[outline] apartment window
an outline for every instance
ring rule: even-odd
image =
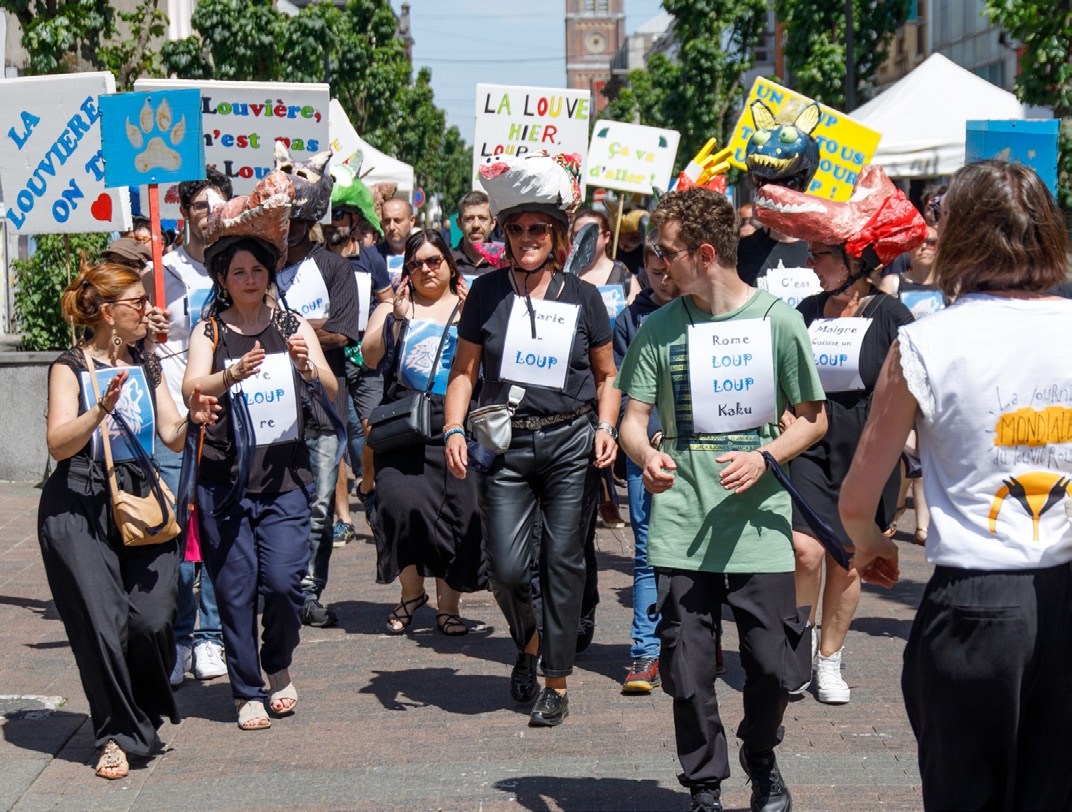
[[[596,4],[596,8],[597,12],[604,14],[609,13],[609,0],[597,0]]]
[[[584,0],[584,12],[589,13],[593,13],[595,10],[595,0]]]

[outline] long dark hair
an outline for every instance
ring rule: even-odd
[[[279,258],[278,252],[259,238],[243,237],[230,243],[212,255],[209,262],[209,272],[213,282],[213,294],[210,304],[211,315],[216,315],[229,307],[231,303],[223,284],[234,256],[240,251],[249,251],[268,271],[268,287],[271,288],[276,282],[276,268]]]
[[[450,270],[449,288],[452,293],[457,294],[458,283],[460,278],[460,274],[451,250],[437,230],[425,229],[413,233],[407,238],[404,249],[403,266],[407,275],[409,263],[420,248],[426,244],[431,244],[444,258]]]

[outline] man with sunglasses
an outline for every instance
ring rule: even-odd
[[[658,235],[651,248],[681,294],[646,319],[625,355],[616,384],[629,398],[621,428],[622,449],[643,472],[643,486],[654,494],[648,534],[648,562],[656,570],[662,688],[672,697],[682,784],[691,790],[694,811],[721,811],[720,785],[730,774],[727,742],[716,699],[717,623],[723,602],[729,604],[736,620],[745,675],[743,719],[737,729],[742,767],[752,783],[752,811],[788,812],[792,803],[773,754],[783,735],[782,720],[789,694],[810,673],[810,647],[805,634],[809,610],[796,608],[790,498],[768,471],[767,453],[783,464],[815,443],[825,433],[824,395],[814,364],[810,339],[800,315],[784,302],[743,282],[736,273],[738,222],[731,203],[722,196],[701,188],[663,195],[650,221]],[[661,448],[653,448],[649,438],[649,418],[656,405],[663,434]],[[782,432],[778,420],[790,406],[797,419]]]

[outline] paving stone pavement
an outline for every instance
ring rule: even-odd
[[[386,617],[398,598],[398,585],[375,585],[375,552],[359,519],[359,540],[334,552],[326,600],[340,616],[338,627],[304,630],[291,672],[301,697],[295,716],[275,720],[270,731],[245,733],[238,730],[227,679],[188,681],[176,691],[183,724],[161,728],[167,751],[146,764],[135,764],[127,780],[108,782],[93,776],[95,755],[86,702],[62,624],[51,600],[36,539],[37,489],[28,484],[0,484],[0,810],[227,810],[272,809],[330,810],[686,810],[689,796],[678,784],[670,698],[659,691],[649,696],[622,696],[618,690],[629,658],[632,542],[630,530],[599,530],[600,603],[594,644],[579,656],[570,683],[570,718],[557,729],[529,729],[526,710],[510,701],[506,682],[515,655],[504,621],[489,592],[464,597],[461,613],[474,628],[468,636],[450,639],[436,632],[432,606],[419,609],[411,631],[400,637],[384,633]],[[826,707],[811,693],[789,704],[778,762],[793,794],[794,810],[920,810],[921,804],[915,742],[905,716],[899,684],[904,642],[931,568],[911,541],[911,511],[900,539],[902,581],[891,592],[867,585],[846,643],[844,674],[853,691],[851,704]],[[736,761],[735,728],[741,717],[742,684],[735,625],[726,613],[724,642],[727,672],[718,690],[730,738],[732,775],[722,786],[726,810],[748,809],[750,791]]]

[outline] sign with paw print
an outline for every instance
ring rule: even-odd
[[[2,210],[7,221],[18,234],[60,234],[119,231],[131,228],[130,199],[126,189],[106,189],[102,150],[100,101],[115,90],[114,77],[108,72],[85,73],[0,80],[0,178],[3,196]]]
[[[117,94],[101,98],[102,136],[106,181],[109,187],[174,183],[205,178],[204,148],[201,130],[200,91],[193,89]]]

